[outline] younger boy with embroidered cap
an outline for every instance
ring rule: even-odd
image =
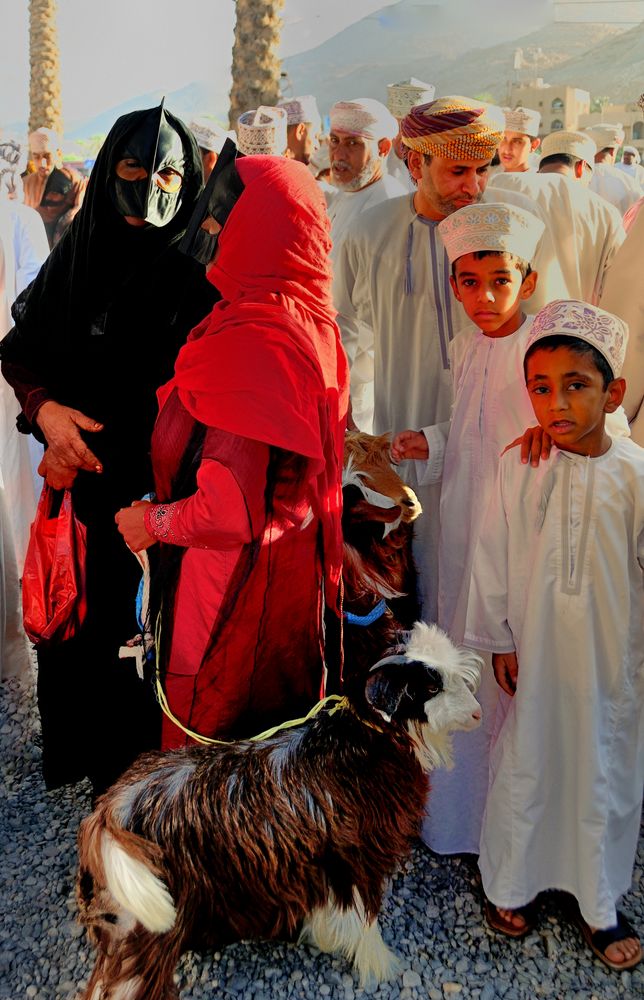
[[[479,538],[468,604],[466,643],[492,652],[495,675],[502,690],[479,857],[488,921],[497,931],[519,938],[534,926],[533,900],[542,890],[560,889],[574,896],[573,916],[591,949],[610,968],[629,969],[641,960],[642,950],[634,930],[615,905],[629,887],[639,832],[644,774],[644,450],[627,438],[611,439],[606,431],[606,417],[620,406],[626,387],[621,375],[628,330],[619,318],[584,302],[556,300],[534,318],[524,361],[526,384],[538,422],[556,444],[548,461],[534,467],[522,464],[516,448],[501,457],[497,482]]]
[[[463,642],[472,559],[487,502],[493,490],[501,451],[534,421],[523,377],[523,359],[532,321],[522,309],[536,287],[537,275],[529,265],[545,226],[541,220],[522,209],[507,204],[481,203],[460,208],[437,226],[452,267],[451,288],[473,324],[458,333],[450,344],[450,367],[454,398],[451,420],[416,431],[408,429],[396,435],[391,448],[394,460],[416,459],[416,473],[420,486],[441,483],[438,559],[438,623],[457,642]],[[423,839],[438,853],[477,853],[487,785],[487,755],[498,692],[489,662],[478,694],[483,706],[483,726],[454,743],[454,770],[433,774],[430,812],[424,824]]]

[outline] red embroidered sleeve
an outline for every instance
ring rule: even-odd
[[[178,513],[187,501],[185,499],[173,503],[152,505],[146,508],[144,516],[145,527],[149,534],[161,541],[171,544],[189,546],[191,543],[187,536],[176,531],[174,526]]]

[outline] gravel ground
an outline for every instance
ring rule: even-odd
[[[234,945],[219,954],[187,954],[177,969],[182,1000],[232,997],[241,1000],[267,1000],[277,997],[396,1000],[460,998],[524,1000],[539,998],[602,1000],[644,998],[644,966],[622,974],[609,971],[582,946],[579,933],[560,919],[557,897],[549,895],[542,906],[538,930],[519,943],[498,937],[488,930],[482,919],[476,868],[466,859],[438,859],[419,844],[391,887],[380,918],[384,938],[402,959],[399,979],[382,987],[361,989],[345,961],[292,945]],[[85,784],[47,794],[40,775],[39,727],[31,682],[9,680],[0,685],[0,732],[2,768],[0,842],[3,863],[0,887],[0,1000],[73,1000],[87,980],[92,963],[91,949],[75,916],[76,834],[80,819],[89,811],[89,786]],[[622,904],[644,938],[644,841],[642,837],[632,889]]]

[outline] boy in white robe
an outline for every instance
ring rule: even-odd
[[[409,429],[396,435],[391,448],[394,460],[415,459],[419,485],[441,484],[438,572],[438,623],[458,642],[463,642],[472,558],[487,503],[494,487],[500,454],[534,419],[523,376],[523,358],[532,320],[522,309],[536,287],[537,276],[529,264],[545,227],[542,221],[530,213],[508,204],[478,204],[467,206],[448,216],[438,228],[452,266],[451,287],[472,323],[456,335],[450,345],[450,367],[454,396],[451,420],[416,431]],[[483,726],[454,743],[454,769],[433,774],[429,811],[423,825],[423,840],[438,854],[477,853],[488,781],[488,752],[498,694],[489,659],[477,694],[483,706]]]
[[[626,383],[620,378],[628,331],[622,320],[585,302],[558,300],[548,305],[534,318],[525,361],[527,387],[538,422],[555,443],[550,459],[536,467],[522,464],[517,448],[501,458],[498,478],[475,555],[467,618],[466,643],[492,651],[495,675],[502,690],[490,763],[490,782],[479,856],[488,923],[504,934],[519,938],[534,926],[533,900],[542,890],[561,889],[574,896],[573,916],[591,949],[609,968],[630,969],[641,960],[642,950],[635,932],[615,904],[630,885],[640,823],[644,774],[644,450],[626,438],[610,439],[605,426],[606,416],[620,407]]]

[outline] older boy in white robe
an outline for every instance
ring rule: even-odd
[[[416,472],[420,485],[441,484],[440,511],[438,623],[458,643],[463,643],[472,560],[485,509],[493,490],[501,452],[535,420],[523,377],[523,358],[532,320],[523,309],[535,289],[538,275],[529,268],[544,227],[543,222],[519,208],[501,204],[477,204],[460,209],[440,223],[439,232],[452,265],[451,286],[472,322],[453,339],[449,350],[454,399],[451,421],[396,435],[391,452],[396,461],[416,457]],[[427,816],[423,825],[423,839],[437,853],[477,853],[488,781],[488,751],[498,693],[488,657],[478,695],[483,707],[483,724],[477,732],[454,740],[454,769],[433,774]]]
[[[610,439],[605,428],[606,415],[621,405],[625,381],[620,378],[628,332],[624,322],[611,314],[580,301],[557,301],[544,308],[533,321],[525,362],[526,382],[538,422],[557,446],[548,460],[535,467],[522,464],[518,448],[504,454],[475,557],[467,620],[466,643],[491,651],[503,709],[491,755],[490,781],[479,860],[489,924],[510,937],[521,937],[535,925],[530,903],[544,890],[561,889],[574,896],[573,916],[593,952],[612,969],[629,969],[641,959],[642,949],[632,928],[615,905],[630,885],[641,817],[644,763],[644,450],[626,438]]]

